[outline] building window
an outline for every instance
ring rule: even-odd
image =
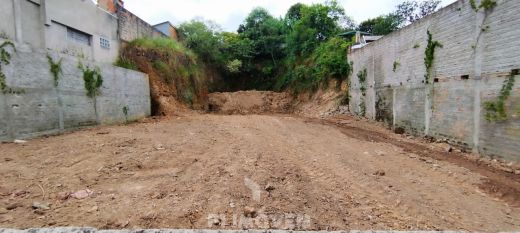
[[[79,43],[89,46],[90,46],[90,41],[91,35],[85,33],[75,29],[67,27],[67,31],[68,39],[73,41]]]
[[[101,47],[106,49],[110,49],[110,41],[108,39],[104,38],[101,37],[100,40],[100,45]]]

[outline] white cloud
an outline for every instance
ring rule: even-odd
[[[289,7],[298,2],[309,4],[324,2],[324,0],[264,0],[260,1],[256,0],[145,0],[125,0],[125,8],[152,24],[168,21],[177,24],[198,17],[215,21],[227,31],[235,31],[245,18],[250,11],[255,7],[260,6],[266,8],[275,16],[283,16]],[[358,23],[369,18],[388,13],[394,10],[395,6],[403,0],[339,0],[340,5],[345,8],[347,15],[351,16]],[[442,0],[442,6],[446,6],[456,0]]]

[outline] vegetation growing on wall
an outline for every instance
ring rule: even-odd
[[[6,49],[9,45],[13,48],[15,47],[13,43],[9,41],[4,41],[0,46],[0,90],[5,93],[5,92],[8,87],[6,83],[6,77],[2,69],[3,65],[7,65],[10,64],[11,55]]]
[[[375,109],[375,117],[376,121],[380,121],[384,122],[388,125],[391,125],[393,122],[393,115],[391,109],[392,108],[387,101],[387,100],[383,92],[378,92],[376,96]]]
[[[61,63],[62,65],[62,59],[61,59],[58,61],[56,63],[50,55],[47,55],[48,62],[50,66],[50,71],[53,76],[54,80],[54,86],[57,87],[59,83],[59,77],[62,72]]]
[[[80,61],[78,64],[78,69],[79,69],[83,72],[84,86],[86,90],[86,94],[89,98],[93,98],[97,96],[100,92],[99,90],[103,83],[103,80],[99,67],[91,68],[88,66],[83,65]]]
[[[125,123],[128,123],[128,118],[129,108],[128,106],[124,106],[122,109],[122,111],[125,117]]]
[[[12,88],[9,88],[6,82],[6,76],[3,72],[3,69],[2,69],[4,65],[10,65],[11,55],[7,50],[6,51],[7,47],[12,47],[15,51],[15,44],[10,41],[4,41],[0,46],[0,91],[4,94],[19,94],[24,93],[24,90],[16,90]]]
[[[515,81],[515,76],[519,74],[516,70],[513,72],[511,72],[510,76],[506,79],[505,79],[502,87],[499,93],[498,99],[495,101],[488,101],[484,103],[484,107],[486,111],[485,117],[487,121],[491,122],[496,121],[503,121],[508,119],[507,111],[505,103],[511,94]]]
[[[8,39],[10,39],[8,35],[5,31],[0,31],[0,39],[10,40]]]
[[[360,71],[359,71],[357,75],[359,84],[360,84],[360,89],[362,96],[360,99],[359,108],[360,109],[358,115],[363,116],[363,118],[366,114],[366,103],[365,103],[366,93],[367,87],[366,86],[367,70],[366,68]]]
[[[396,72],[397,69],[400,65],[400,63],[397,59],[395,62],[394,60],[393,67],[393,72]]]
[[[477,5],[476,0],[471,0],[469,1],[472,8],[473,9],[477,12],[481,9],[488,10],[490,10],[497,6],[497,2],[494,0],[482,0],[480,4],[481,5]]]
[[[428,29],[427,34],[428,37],[427,44],[425,51],[425,55],[424,62],[426,70],[425,79],[425,83],[427,84],[431,82],[431,74],[435,56],[435,51],[437,47],[441,47],[442,49],[443,45],[439,42],[433,40],[433,36]]]

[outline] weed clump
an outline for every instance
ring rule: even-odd
[[[78,63],[78,69],[80,69],[83,73],[84,85],[86,90],[86,94],[89,98],[93,98],[100,94],[99,88],[102,86],[103,80],[100,69],[98,67],[94,68],[90,68],[89,66],[85,66],[81,63]]]
[[[54,86],[57,87],[59,83],[59,76],[62,72],[61,63],[62,65],[62,59],[61,59],[56,62],[53,59],[50,55],[47,55],[48,62],[50,67],[50,71],[53,76],[54,80]]]
[[[2,65],[10,65],[11,55],[6,49],[9,46],[15,49],[15,45],[10,41],[4,41],[0,46],[0,90],[5,94],[7,91],[8,87],[6,83],[6,77],[2,69]]]
[[[515,76],[518,75],[518,71],[513,71],[507,79],[505,79],[502,87],[499,93],[498,99],[495,101],[489,101],[484,103],[484,107],[486,111],[485,117],[488,122],[499,121],[503,121],[508,119],[507,111],[506,108],[505,103],[511,94],[515,81]]]
[[[443,46],[440,42],[436,41],[433,40],[433,37],[430,31],[427,31],[428,40],[427,41],[427,45],[425,51],[424,63],[425,65],[426,70],[425,81],[427,84],[430,83],[431,75],[432,70],[435,56],[435,51],[437,47],[438,47],[442,48]]]
[[[359,110],[358,115],[365,117],[366,115],[366,105],[365,101],[366,97],[366,89],[367,91],[366,82],[367,74],[367,70],[366,68],[360,71],[359,71],[357,75],[359,84],[360,84],[360,89],[362,96],[360,100],[359,106]]]

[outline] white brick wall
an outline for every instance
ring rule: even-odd
[[[348,58],[354,62],[351,90],[352,96],[350,105],[353,112],[357,112],[360,101],[359,85],[356,74],[361,70],[366,68],[368,72],[367,82],[368,86],[366,101],[367,109],[367,117],[375,119],[376,112],[382,111],[375,106],[376,96],[383,96],[393,103],[381,106],[390,106],[395,127],[402,127],[412,132],[443,138],[447,138],[487,155],[520,161],[520,95],[520,80],[517,80],[511,96],[506,103],[509,119],[502,122],[489,122],[485,120],[484,102],[496,100],[504,80],[512,69],[520,69],[520,0],[497,0],[497,6],[488,12],[482,9],[478,12],[471,8],[468,0],[460,0],[436,13],[389,35],[361,49],[353,51]],[[425,70],[424,59],[428,30],[432,33],[433,39],[440,42],[444,47],[436,49],[432,76],[440,81],[428,85],[424,83]],[[393,65],[396,60],[400,64],[394,73]],[[430,98],[427,94],[429,89],[433,89],[433,94]],[[461,80],[462,75],[469,75],[469,79]],[[394,92],[391,96],[386,89],[390,89]],[[431,109],[426,104],[431,101]]]

